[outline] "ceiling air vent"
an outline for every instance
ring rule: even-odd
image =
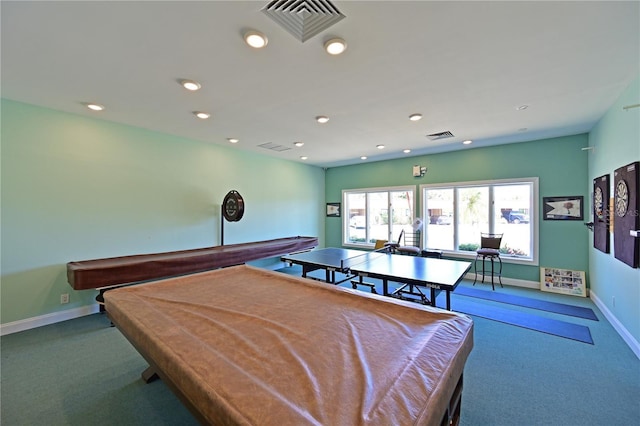
[[[431,140],[438,140],[452,137],[454,136],[452,132],[448,131],[444,131],[444,132],[435,133],[427,135],[427,137]]]
[[[262,11],[291,34],[302,42],[318,34],[341,20],[345,17],[329,0],[274,0],[267,4]]]
[[[280,152],[292,149],[289,147],[284,146],[268,142],[269,143],[265,143],[258,145],[259,147],[279,152]]]

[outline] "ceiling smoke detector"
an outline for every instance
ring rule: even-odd
[[[291,34],[302,42],[304,42],[335,24],[345,17],[329,0],[273,0],[266,5],[261,11],[267,15]]]

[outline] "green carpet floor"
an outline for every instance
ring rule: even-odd
[[[637,424],[640,414],[640,362],[590,300],[505,286],[497,291],[588,307],[594,310],[600,321],[572,318],[572,322],[589,326],[595,344],[590,345],[481,318],[474,318],[474,348],[466,365],[461,424],[465,426],[514,425],[557,425],[568,426]],[[102,314],[89,316],[2,337],[0,341],[1,364],[0,401],[1,405],[0,424],[7,426],[43,425],[196,425],[196,421],[161,380],[146,385],[139,377],[148,364]],[[542,312],[540,315],[567,320],[555,314]],[[294,269],[284,272],[299,273]]]

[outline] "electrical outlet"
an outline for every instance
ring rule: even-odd
[[[69,294],[67,293],[65,293],[60,295],[60,302],[61,304],[65,304],[69,303]]]

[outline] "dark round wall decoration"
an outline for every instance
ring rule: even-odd
[[[230,222],[236,222],[241,220],[243,216],[244,212],[244,201],[241,195],[236,191],[232,189],[225,197],[222,205],[223,215],[226,220]]]

